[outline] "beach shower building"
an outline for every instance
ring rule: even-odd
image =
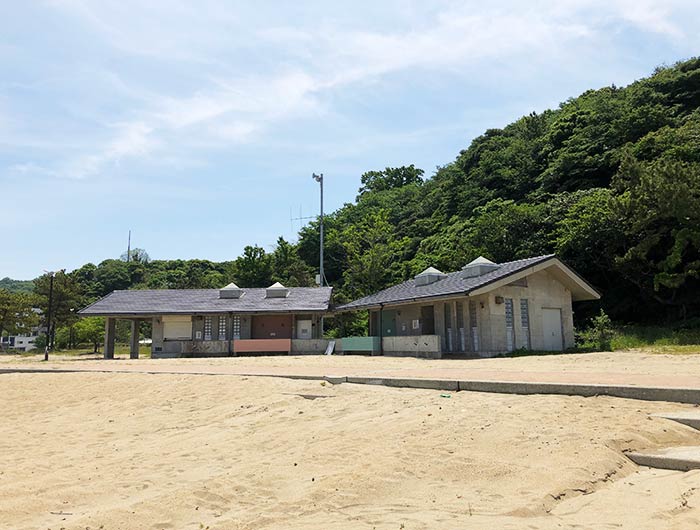
[[[486,356],[518,349],[553,351],[561,351],[574,345],[574,334],[572,302],[599,299],[599,293],[553,254],[499,264],[480,257],[465,266],[462,270],[446,274],[431,266],[410,280],[338,307],[337,311],[369,310],[369,337],[343,337],[342,348],[345,353],[362,352],[376,354],[440,357],[444,354],[472,354]]]
[[[321,319],[329,310],[332,287],[288,288],[278,283],[266,288],[240,288],[232,283],[221,289],[197,289],[129,290],[115,291],[79,312],[81,316],[106,316],[105,358],[113,358],[114,352],[116,319],[130,320],[131,324],[131,357],[138,357],[139,335],[139,322],[146,320],[152,322],[152,357],[217,356],[264,353],[324,353],[327,343],[322,336]]]

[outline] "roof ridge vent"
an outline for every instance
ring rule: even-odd
[[[493,262],[482,256],[478,257],[463,267],[462,272],[462,278],[471,278],[480,276],[499,269],[501,265]]]
[[[290,290],[279,282],[275,282],[275,283],[266,289],[266,298],[286,298],[289,294]]]
[[[244,293],[243,289],[239,288],[233,281],[219,290],[219,299],[236,299],[240,298]]]
[[[415,276],[415,286],[421,286],[428,285],[436,282],[448,276],[434,267],[428,267],[423,271]]]

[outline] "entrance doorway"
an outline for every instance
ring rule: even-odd
[[[562,328],[561,309],[555,308],[543,308],[543,341],[544,350],[549,351],[562,351],[563,347]]]
[[[291,329],[292,323],[292,319],[291,315],[256,315],[252,317],[252,339],[291,339],[292,334]]]
[[[302,319],[304,320],[297,319],[296,324],[296,335],[297,339],[312,339],[312,321],[309,317],[309,319]]]

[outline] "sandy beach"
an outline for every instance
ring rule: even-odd
[[[648,415],[659,412],[693,409],[690,405],[637,401],[606,397],[526,396],[421,390],[229,375],[65,373],[43,374],[10,373],[0,375],[3,410],[0,426],[0,529],[36,529],[291,529],[566,528],[694,528],[700,525],[700,472],[671,472],[638,467],[623,455],[628,450],[700,443],[700,434],[691,428]],[[522,368],[556,360],[508,359]],[[283,358],[254,359],[263,366],[290,361]],[[313,357],[310,363],[352,362],[350,356],[339,361]],[[406,359],[382,359],[388,366]],[[214,365],[233,361],[221,358],[210,362]],[[605,357],[600,357],[595,371],[605,365]],[[359,364],[377,359],[354,358]],[[195,361],[177,360],[172,366]]]

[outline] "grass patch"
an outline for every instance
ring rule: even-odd
[[[92,346],[86,346],[73,349],[56,349],[50,352],[50,358],[55,355],[73,357],[103,357],[103,352],[94,353]],[[43,350],[36,349],[28,352],[11,351],[3,352],[9,355],[18,355],[24,357],[29,357],[39,355],[43,355]],[[121,344],[117,343],[115,346],[115,356],[124,356],[128,357],[130,353],[130,348],[128,344]],[[151,358],[151,349],[150,345],[140,345],[139,354],[139,358]]]
[[[635,349],[648,349],[655,352],[664,353],[700,353],[700,328],[685,328],[638,326],[624,326],[616,329],[611,340],[612,351]]]

